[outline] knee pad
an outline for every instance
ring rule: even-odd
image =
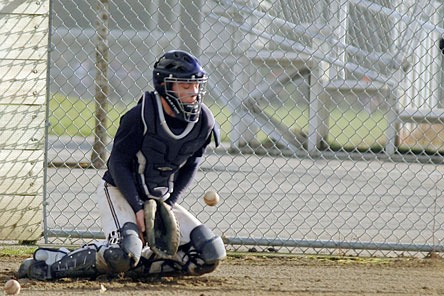
[[[118,247],[109,247],[104,250],[103,254],[103,258],[107,266],[106,271],[108,273],[117,273],[124,272],[130,269],[131,267],[131,260],[129,256],[122,249]]]
[[[117,273],[124,272],[137,265],[139,261],[141,256],[142,246],[142,242],[139,236],[138,232],[138,228],[136,224],[127,222],[120,230],[121,238],[117,246],[113,246],[106,248],[103,252],[103,258],[105,262],[110,268],[110,272]]]
[[[193,229],[191,233],[190,232],[191,243],[195,250],[199,252],[200,256],[205,262],[206,264],[213,265],[217,266],[218,262],[226,257],[226,252],[224,244],[221,237],[214,234],[206,225],[202,224]]]

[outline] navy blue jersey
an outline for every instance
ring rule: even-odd
[[[108,162],[108,169],[103,178],[107,183],[118,187],[135,212],[142,209],[144,201],[150,198],[157,198],[165,200],[170,204],[175,203],[184,191],[191,183],[198,169],[202,157],[211,139],[211,134],[216,133],[214,117],[209,109],[202,103],[202,109],[197,122],[192,124],[174,118],[164,113],[160,103],[160,98],[154,93],[147,92],[138,104],[122,117],[114,141],[113,147]],[[218,142],[218,135],[215,140]]]

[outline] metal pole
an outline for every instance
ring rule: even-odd
[[[110,16],[109,15],[109,0],[102,0],[98,1],[96,26],[97,33],[96,56],[95,97],[96,105],[96,113],[95,138],[91,157],[91,161],[94,168],[102,168],[106,165],[107,123],[107,116],[108,104],[109,88],[108,71],[109,57],[108,34],[109,30],[108,25]]]

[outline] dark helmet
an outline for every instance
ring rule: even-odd
[[[168,104],[175,113],[177,118],[189,122],[195,122],[198,120],[201,109],[202,100],[205,93],[207,79],[207,75],[200,64],[196,57],[186,52],[179,50],[167,51],[154,65],[153,76],[154,89],[166,100]],[[197,99],[192,103],[185,103],[181,101],[176,93],[172,88],[174,83],[194,83],[198,84],[198,88]]]

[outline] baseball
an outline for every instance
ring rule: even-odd
[[[205,193],[204,198],[204,202],[209,206],[215,206],[219,201],[219,195],[214,191],[209,191]]]
[[[11,279],[5,283],[4,290],[4,292],[8,295],[18,295],[20,292],[21,287],[19,282],[15,280]]]

